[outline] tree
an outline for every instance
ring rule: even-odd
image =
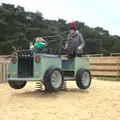
[[[68,35],[71,22],[68,23],[66,20],[60,18],[57,20],[51,20],[45,19],[40,11],[35,12],[25,11],[24,7],[18,5],[16,8],[15,5],[11,4],[2,3],[0,6],[0,54],[11,54],[13,50],[12,51],[12,46],[23,49],[28,49],[29,45],[29,42],[34,40],[36,37],[41,36],[59,35],[63,36],[65,40],[67,39],[67,35]],[[105,53],[105,51],[112,52],[120,52],[119,48],[120,42],[120,36],[113,36],[109,34],[109,31],[102,28],[98,26],[99,27],[92,28],[86,25],[84,22],[76,21],[77,25],[77,29],[81,32],[87,44],[89,44],[89,49],[93,49],[94,52],[92,52],[86,51],[86,54],[93,53]],[[59,40],[57,40],[57,42],[50,46],[56,49],[56,54],[58,54],[59,42]],[[104,49],[104,51],[99,51],[97,47],[100,40],[100,47]]]

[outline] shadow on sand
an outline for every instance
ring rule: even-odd
[[[47,92],[43,90],[28,91],[18,92],[13,94],[13,96],[20,97],[27,97],[42,98],[57,98],[58,96],[69,95],[69,93],[72,98],[75,94],[81,93],[79,94],[89,94],[89,90],[84,90],[73,88],[75,89],[67,89],[67,91],[52,92]]]

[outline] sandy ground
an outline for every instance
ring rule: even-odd
[[[65,91],[56,93],[52,93],[39,92],[35,91],[35,83],[28,83],[24,89],[20,90],[15,90],[11,88],[10,88],[8,84],[0,84],[0,120],[120,120],[120,82],[112,82],[96,80],[93,80],[91,86],[88,90],[83,91],[77,88],[75,82],[68,82],[68,90],[66,93]]]

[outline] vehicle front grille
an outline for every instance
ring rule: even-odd
[[[23,52],[19,52],[18,55],[18,77],[21,78],[28,78],[33,77],[33,67],[34,69],[33,64],[33,52],[31,51],[21,51]]]

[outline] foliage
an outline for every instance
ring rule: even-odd
[[[19,6],[16,7],[14,6],[15,5],[2,3],[0,6],[0,54],[11,54],[13,50],[12,47],[13,46],[17,47],[19,49],[28,49],[29,45],[29,42],[33,41],[36,37],[41,36],[60,35],[62,35],[66,41],[69,30],[70,23],[67,23],[67,21],[63,19],[54,20],[50,20],[44,19],[42,13],[41,13],[38,11],[34,13],[33,12],[25,11],[23,7]],[[100,40],[102,50],[96,53],[106,53],[106,51],[111,52],[120,52],[119,46],[120,44],[120,36],[111,36],[109,33],[109,31],[105,30],[102,28],[101,27],[91,28],[84,23],[82,22],[76,21],[78,28],[78,30],[82,33],[84,40],[92,43],[94,41]],[[59,45],[59,43],[54,44],[57,45],[55,44]]]

